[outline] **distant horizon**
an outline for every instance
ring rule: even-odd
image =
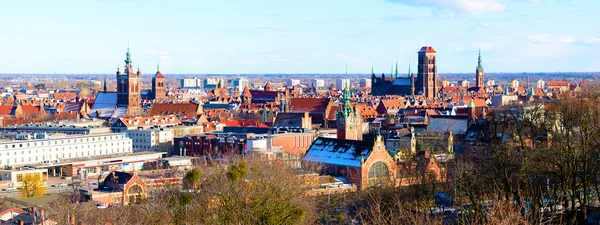
[[[213,74],[205,73],[166,73],[161,71],[162,74],[166,76],[168,75],[181,76],[197,75],[206,76],[236,76],[259,75],[277,76],[278,75],[345,75],[345,73],[211,73]],[[555,75],[567,74],[596,75],[600,75],[600,71],[580,72],[560,71],[562,72],[485,72],[486,75],[499,75],[508,74],[506,75],[521,74],[543,75],[545,74],[550,75],[557,74]],[[69,76],[76,75],[86,75],[90,76],[105,75],[116,75],[113,73],[0,73],[0,76],[9,76],[14,75],[21,76],[49,75],[65,75]],[[470,73],[468,72],[458,72],[454,73],[450,72],[438,72],[438,74],[443,75],[464,75],[475,74],[475,72]],[[346,75],[364,75],[368,76],[373,74],[370,73],[349,73]],[[142,70],[142,76],[152,76],[157,72],[148,73],[144,73]],[[381,76],[383,73],[375,73],[376,76]],[[407,75],[407,73],[400,73],[399,71],[398,75]],[[388,73],[384,73],[386,76],[391,74],[389,72]],[[418,73],[414,73],[415,75]]]
[[[179,74],[228,74],[303,73],[336,74],[345,72],[346,64],[349,73],[368,73],[373,65],[377,74],[386,73],[397,64],[400,71],[407,72],[409,64],[416,69],[417,51],[423,46],[432,46],[438,53],[438,73],[468,73],[475,71],[479,49],[482,54],[483,66],[486,71],[511,72],[515,73],[537,71],[600,71],[600,29],[593,29],[599,19],[600,1],[580,0],[380,0],[279,1],[271,0],[245,1],[200,1],[122,0],[60,1],[32,0],[28,1],[3,1],[0,5],[0,25],[6,33],[0,39],[0,70],[31,74],[109,74],[124,66],[125,52],[130,48],[134,69],[141,67],[145,74],[154,73],[158,63],[164,72],[175,71]]]

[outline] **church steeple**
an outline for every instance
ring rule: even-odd
[[[342,111],[344,118],[349,116],[352,110],[352,106],[350,102],[352,95],[349,88],[350,84],[348,83],[346,84],[342,94]]]
[[[395,76],[393,77],[397,78],[398,76],[398,62],[396,59],[395,70]]]
[[[479,50],[478,59],[478,64],[476,68],[476,87],[480,88],[485,86],[484,83],[484,71],[482,63],[481,54],[481,49]]]
[[[477,70],[483,70],[483,68],[481,56],[481,49],[479,49],[478,62]]]
[[[103,90],[105,94],[107,91],[107,81],[106,76],[105,74],[104,79]]]
[[[126,54],[126,58],[124,62],[126,63],[126,67],[127,67],[131,66],[132,60],[131,61],[131,56],[129,47],[128,46]]]

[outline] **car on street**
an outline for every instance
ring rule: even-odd
[[[9,187],[2,189],[2,191],[15,191],[18,189],[15,187]]]

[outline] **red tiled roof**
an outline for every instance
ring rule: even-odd
[[[198,114],[196,112],[198,108],[198,104],[186,103],[179,104],[173,103],[174,104],[164,103],[154,103],[151,109],[149,114],[150,116],[165,115],[171,115],[173,114],[178,115],[183,114],[190,115],[194,115]]]
[[[436,51],[430,46],[425,46],[421,48],[419,52],[420,53],[436,53]]]
[[[8,116],[12,115],[12,113],[14,106],[10,105],[0,105],[0,116]]]
[[[232,121],[228,121],[224,122],[225,126],[236,127],[257,127],[266,128],[270,127],[260,121],[254,120],[230,120]]]
[[[165,78],[159,70],[155,75],[155,78]]]
[[[548,87],[555,86],[567,86],[569,85],[568,82],[564,81],[549,81],[546,83]]]
[[[289,108],[290,108],[290,112],[306,112],[321,113],[325,113],[330,103],[330,99],[326,98],[293,98],[291,101]]]
[[[72,99],[77,97],[77,94],[73,92],[56,92],[58,93],[54,93],[53,95],[55,99],[63,99],[67,100]]]

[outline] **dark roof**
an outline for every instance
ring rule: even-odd
[[[447,132],[451,131],[455,134],[466,134],[468,127],[468,116],[429,116],[429,123],[427,129],[428,131],[432,131]]]
[[[132,174],[124,172],[116,171],[114,171],[108,175],[104,180],[101,186],[102,187],[108,187],[108,190],[113,191],[123,191],[123,187],[133,176]]]
[[[254,103],[258,103],[275,102],[277,99],[278,92],[276,91],[268,91],[254,90],[250,90],[250,91],[252,98],[252,102]]]
[[[364,141],[340,139],[324,138],[320,137],[314,141],[308,150],[303,160],[306,161],[319,163],[333,165],[356,167],[361,167],[361,160],[366,160],[372,151],[374,142],[370,141]]]
[[[284,127],[297,128],[301,128],[302,126],[302,119],[304,115],[304,113],[278,113],[274,122],[273,127]]]

